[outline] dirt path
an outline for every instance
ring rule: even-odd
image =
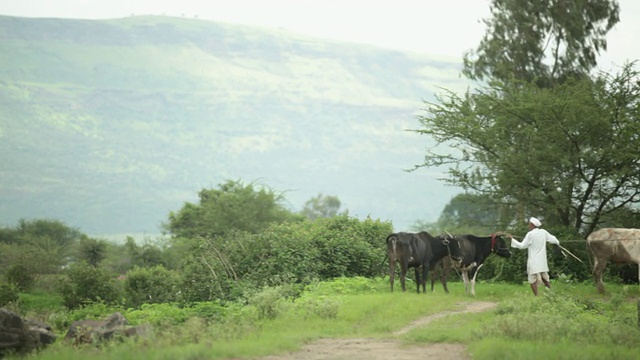
[[[457,360],[472,359],[463,344],[431,344],[419,346],[403,346],[400,341],[391,339],[348,338],[350,339],[322,339],[311,344],[306,345],[298,352],[263,358],[263,360],[337,360],[341,359],[352,360],[409,360],[433,357],[440,360]],[[394,336],[404,334],[416,328],[426,326],[432,321],[454,314],[483,312],[495,308],[497,304],[489,302],[475,302],[466,304],[464,310],[448,311],[435,314],[416,320],[405,327],[393,333]]]

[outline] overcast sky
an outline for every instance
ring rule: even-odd
[[[0,14],[31,17],[57,17],[91,19],[118,18],[134,15],[164,15],[204,19],[281,28],[313,36],[332,39],[366,43],[388,48],[413,51],[433,55],[442,55],[461,59],[464,51],[476,47],[484,33],[484,27],[480,20],[489,16],[489,0],[298,0],[74,0],[0,0]],[[605,70],[610,70],[613,64],[620,65],[627,60],[640,58],[640,0],[618,0],[621,7],[621,22],[608,34],[609,50],[600,57],[599,64]]]

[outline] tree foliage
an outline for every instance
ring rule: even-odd
[[[536,82],[543,86],[551,86],[559,80],[578,74],[585,75],[596,66],[596,57],[602,51],[606,51],[607,46],[606,35],[619,20],[620,9],[617,1],[603,0],[492,0],[490,7],[492,18],[483,20],[488,30],[476,50],[466,53],[464,61],[464,74],[475,81],[484,79],[506,81],[513,79],[528,82]]]
[[[486,80],[489,85],[468,91],[463,97],[451,92],[437,98],[440,103],[427,103],[426,115],[419,118],[423,128],[418,132],[434,137],[439,145],[450,145],[446,151],[428,150],[423,166],[451,166],[448,181],[465,189],[494,199],[506,213],[512,212],[518,216],[506,216],[503,221],[523,220],[527,215],[546,216],[551,224],[589,233],[610,214],[624,208],[631,208],[638,200],[639,181],[636,169],[639,156],[631,143],[637,140],[638,103],[640,98],[638,75],[633,63],[625,65],[617,75],[602,74],[592,75],[591,71],[596,65],[596,56],[606,49],[606,35],[619,20],[619,4],[613,0],[580,0],[574,1],[552,0],[491,0],[491,18],[484,20],[488,30],[476,50],[465,54],[463,74],[473,80]]]
[[[130,265],[133,267],[153,267],[161,265],[165,267],[168,263],[164,249],[159,246],[159,244],[154,244],[150,242],[146,242],[140,247],[132,237],[127,237],[126,241],[124,245],[126,251],[129,256],[131,261]]]
[[[431,103],[426,116],[420,116],[422,127],[418,132],[429,135],[440,144],[447,144],[458,150],[438,152],[435,148],[429,150],[422,166],[451,165],[448,182],[485,194],[511,208],[523,219],[528,214],[548,214],[552,223],[590,232],[601,220],[602,216],[640,201],[640,153],[636,150],[640,130],[640,77],[633,64],[627,64],[616,76],[601,75],[594,81],[587,79],[573,80],[551,88],[542,88],[530,83],[504,83],[467,93],[463,98],[453,93],[439,98],[440,104]]]
[[[75,309],[94,302],[104,302],[108,304],[114,304],[119,303],[122,299],[122,290],[116,279],[116,274],[106,269],[92,266],[85,262],[79,262],[73,264],[67,269],[64,277],[60,279],[57,285],[58,291],[62,297],[65,306],[69,309]]]
[[[166,269],[161,265],[144,268],[135,267],[127,273],[123,285],[126,298],[126,305],[130,307],[137,308],[144,304],[176,302],[178,298],[179,288],[178,290],[179,280],[179,276],[175,273]]]
[[[349,217],[345,214],[329,218],[320,218],[315,221],[289,222],[274,224],[259,234],[236,231],[230,232],[224,237],[202,238],[193,243],[181,270],[183,278],[182,293],[186,301],[205,301],[213,299],[232,300],[264,286],[274,286],[288,284],[308,284],[315,280],[322,280],[337,277],[365,276],[372,277],[384,274],[386,267],[384,263],[385,251],[384,239],[392,230],[392,224],[375,220],[367,219],[363,221]]]
[[[86,261],[90,265],[96,267],[100,262],[106,258],[107,245],[106,241],[102,240],[95,239],[87,237],[83,237],[80,241],[78,245],[78,259],[82,261]]]
[[[341,202],[337,196],[326,196],[320,193],[319,195],[307,201],[304,206],[302,213],[307,219],[314,220],[320,218],[327,218],[332,217],[337,215],[339,210],[341,206]]]
[[[204,189],[199,192],[199,204],[187,203],[177,213],[171,212],[169,216],[169,222],[166,226],[170,233],[176,237],[194,238],[198,236],[205,237],[223,236],[233,230],[239,230],[257,234],[272,223],[291,220],[295,219],[295,215],[283,206],[283,196],[263,186],[255,186],[251,183],[246,185],[239,181],[229,181],[219,185],[219,189]]]
[[[58,220],[44,219],[26,220],[22,218],[15,227],[0,229],[0,270],[13,265],[24,265],[32,275],[52,273],[56,272],[72,258],[74,248],[82,238],[86,238],[85,234],[74,228],[70,227]]]
[[[441,233],[445,231],[452,233],[469,233],[484,236],[506,228],[506,224],[501,223],[503,207],[501,203],[486,195],[480,195],[476,193],[463,193],[456,196],[446,205],[436,223],[430,226],[432,232],[437,233]]]
[[[70,227],[61,221],[49,219],[40,219],[30,220],[20,219],[17,227],[13,229],[13,235],[8,236],[21,244],[29,244],[39,248],[44,252],[57,256],[55,257],[63,262],[65,257],[70,256],[74,245],[85,235],[80,230]]]

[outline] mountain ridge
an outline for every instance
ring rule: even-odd
[[[88,233],[157,232],[161,222],[188,201],[194,202],[201,188],[213,188],[228,178],[260,183],[285,193],[292,210],[300,210],[306,200],[320,193],[338,196],[351,215],[389,220],[402,230],[418,219],[433,221],[456,191],[439,183],[440,169],[425,169],[409,173],[404,171],[421,162],[430,140],[405,130],[420,127],[415,118],[423,105],[422,99],[432,100],[435,87],[462,90],[466,84],[458,76],[460,64],[363,45],[321,40],[281,31],[200,20],[148,16],[103,20],[34,19],[0,16],[0,139],[0,153],[5,155],[1,167],[0,216],[8,227],[21,218],[57,218]]]

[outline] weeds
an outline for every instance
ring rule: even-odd
[[[314,283],[301,292],[287,285],[260,288],[249,293],[247,298],[237,302],[202,302],[184,306],[177,304],[145,304],[139,309],[127,309],[102,303],[94,303],[73,311],[67,311],[58,304],[48,317],[58,331],[65,331],[72,321],[86,318],[101,319],[116,311],[121,311],[132,325],[150,323],[156,331],[153,338],[101,347],[73,349],[58,343],[31,357],[37,359],[90,358],[94,360],[144,358],[148,359],[191,358],[205,359],[254,358],[286,351],[294,351],[307,342],[324,337],[392,337],[393,332],[419,318],[444,311],[460,310],[460,303],[491,300],[499,303],[495,310],[477,314],[461,314],[446,316],[399,337],[405,341],[420,344],[435,342],[457,342],[467,344],[475,359],[511,358],[515,359],[562,358],[606,358],[612,353],[624,360],[638,353],[640,338],[637,322],[636,303],[628,300],[638,296],[637,287],[610,286],[608,296],[598,295],[591,284],[554,284],[554,290],[534,297],[525,285],[480,284],[478,298],[465,294],[461,283],[451,283],[449,295],[442,292],[424,294],[389,292],[387,279],[339,278],[332,281]],[[30,303],[42,303],[31,298]]]
[[[550,343],[556,343],[562,341],[585,344],[614,344],[632,347],[640,343],[640,333],[634,323],[635,318],[634,306],[627,301],[624,293],[614,294],[609,302],[577,298],[567,293],[544,292],[543,296],[535,297],[528,295],[520,294],[511,299],[503,301],[496,310],[497,317],[483,332],[483,337],[499,337],[514,340]]]

